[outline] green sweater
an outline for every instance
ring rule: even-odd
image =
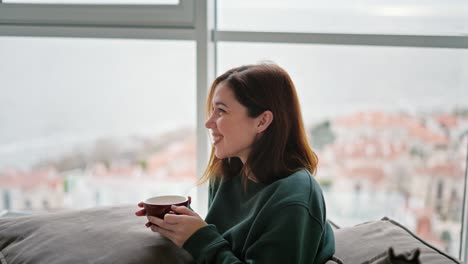
[[[323,264],[334,254],[335,248],[333,231],[326,220],[326,209],[320,186],[307,170],[301,170],[287,177],[268,185],[248,181],[247,188],[245,192],[240,176],[227,180],[222,180],[211,188],[209,194],[209,210],[205,220],[209,225],[198,230],[187,240],[183,246],[193,257],[197,263],[234,263],[281,264],[292,263]]]

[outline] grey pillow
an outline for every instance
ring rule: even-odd
[[[361,263],[362,264],[421,264],[420,260],[419,259],[420,252],[419,248],[417,248],[413,250],[408,252],[404,252],[400,254],[395,254],[393,249],[391,246],[388,251],[383,253],[383,254],[376,256],[375,259]]]
[[[386,217],[378,221],[374,221],[361,224],[352,227],[348,227],[335,230],[336,251],[334,255],[346,263],[365,263],[371,261],[384,252],[386,253],[391,246],[397,255],[414,250],[418,248],[420,251],[419,260],[425,264],[443,264],[454,263],[461,264],[461,262],[455,258],[434,247],[417,236],[397,222]]]
[[[177,247],[173,243],[157,234],[152,232],[145,227],[146,218],[134,216],[134,212],[137,208],[133,206],[123,206],[119,207],[104,207],[92,209],[21,217],[0,218],[0,263],[46,263],[50,264],[67,263],[172,263],[176,264],[191,263],[192,259],[189,253]]]

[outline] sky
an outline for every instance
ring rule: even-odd
[[[407,34],[456,35],[468,33],[468,2],[464,0],[398,0],[386,1],[364,0],[247,0],[242,1],[236,0],[218,0],[218,28],[222,30],[284,31],[294,32],[341,33]]]
[[[67,145],[100,137],[136,135],[153,135],[181,127],[195,127],[196,110],[195,105],[195,46],[193,42],[128,40],[65,39],[42,38],[0,38],[0,79],[2,80],[0,102],[0,166],[20,155],[23,157],[39,155],[46,147],[62,148]]]
[[[60,151],[64,147],[102,137],[137,135],[152,135],[183,127],[195,127],[196,109],[195,43],[191,41],[55,38],[0,37],[0,163],[0,167],[27,159],[33,161],[49,152]],[[218,45],[218,74],[234,66],[273,60],[288,71],[296,85],[307,124],[358,111],[403,111],[416,113],[422,111],[451,111],[458,106],[468,108],[468,50],[449,49],[321,45],[225,42]],[[336,23],[329,23],[333,15],[322,10],[331,8],[333,4],[321,6],[323,18],[316,17],[305,23],[298,20],[307,18],[306,13],[289,6],[280,8],[273,6],[274,11],[287,10],[275,17],[261,12],[262,0],[247,3],[244,10],[235,7],[233,1],[222,1],[219,24],[221,29],[268,30],[274,28],[281,31],[294,28],[308,32],[312,30],[325,31],[342,30],[346,33],[355,11],[348,10],[348,16],[336,19]],[[456,8],[449,8],[458,1],[451,1],[439,15],[426,15],[360,16],[363,20],[355,20],[353,30],[363,32],[373,31],[369,24],[383,30],[423,32],[427,29],[445,33],[465,29],[465,20],[446,14],[454,14]],[[283,24],[282,16],[289,16],[292,20]],[[334,9],[335,15],[346,10]],[[243,13],[243,20],[238,20],[239,12]],[[393,25],[386,23],[392,17]],[[306,2],[296,1],[299,6]]]

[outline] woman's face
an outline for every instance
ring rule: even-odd
[[[221,82],[216,88],[212,100],[212,113],[205,124],[206,128],[210,129],[215,150],[215,154],[218,159],[222,159],[232,157],[239,157],[244,164],[246,161],[256,137],[258,133],[258,118],[253,118],[249,117],[247,108],[238,102],[233,92],[230,88]]]

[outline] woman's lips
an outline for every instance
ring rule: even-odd
[[[213,144],[214,145],[218,144],[221,140],[222,140],[223,136],[218,134],[212,134]]]

